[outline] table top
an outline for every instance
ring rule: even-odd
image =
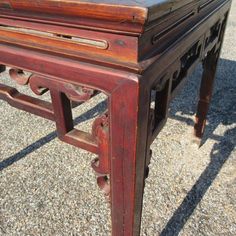
[[[0,42],[15,45],[54,54],[59,54],[68,57],[78,58],[86,61],[112,65],[118,67],[125,67],[139,73],[146,68],[178,40],[201,24],[215,13],[217,19],[218,10],[228,3],[229,5],[229,0],[180,0],[123,0],[119,1],[115,0],[39,0],[35,1],[27,0],[0,0]],[[215,37],[220,27],[216,26],[215,28],[210,30],[211,38],[211,42]],[[200,29],[196,34],[200,36],[202,33]],[[160,18],[157,17],[164,13],[165,15]],[[171,12],[167,15],[164,11]],[[158,18],[158,20],[152,20]]]
[[[113,21],[139,23],[144,24],[148,22],[152,21],[163,15],[191,2],[199,2],[195,0],[118,0],[51,0],[36,0],[38,1],[24,0],[19,1],[17,0],[0,0],[0,9],[18,11],[27,11],[45,13],[74,16],[108,20]]]

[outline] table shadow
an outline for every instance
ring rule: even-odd
[[[208,166],[207,166],[186,196],[179,207],[174,213],[160,234],[160,236],[174,236],[178,235],[194,211],[197,206],[200,202],[211,185],[216,178],[221,169],[230,156],[231,152],[235,149],[235,144],[227,140],[233,137],[236,137],[236,128],[233,128],[226,131],[221,139],[218,143],[214,144],[213,148],[210,154],[210,162]]]

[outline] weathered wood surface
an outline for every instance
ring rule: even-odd
[[[4,9],[27,11],[33,11],[33,12],[63,15],[76,16],[89,18],[102,19],[114,21],[125,21],[135,23],[139,23],[143,24],[147,21],[151,21],[180,7],[195,0],[181,0],[172,1],[168,0],[164,1],[158,0],[137,1],[131,0],[123,0],[119,1],[115,0],[97,0],[91,1],[81,0],[65,0],[61,1],[55,0],[41,0],[37,1],[25,0],[20,1],[16,0],[4,0],[0,2],[0,8]]]

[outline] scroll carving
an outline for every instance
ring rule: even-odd
[[[69,99],[73,101],[79,102],[83,102],[89,100],[96,92],[93,90],[85,87],[79,86],[69,83],[52,79],[45,78],[41,76],[35,75],[33,75],[30,79],[29,83],[31,88],[34,93],[38,95],[42,95],[44,93],[48,90],[52,89],[59,88],[62,93],[66,94]]]
[[[11,78],[12,79],[18,83],[20,85],[27,85],[29,82],[29,78],[30,80],[31,75],[26,75],[23,70],[19,69],[18,69],[13,68],[9,70],[9,74]]]
[[[81,86],[74,85],[74,84],[50,78],[46,78],[42,76],[34,74],[30,74],[28,75],[22,70],[13,68],[9,70],[10,77],[20,85],[29,85],[31,89],[35,94],[40,96],[41,95],[45,94],[48,90],[57,88],[60,89],[60,92],[65,93],[71,101],[79,102],[83,102],[88,100],[93,96],[97,94],[97,91],[96,91],[92,89]]]
[[[108,114],[106,111],[106,113],[97,118],[94,122],[92,129],[92,135],[96,138],[98,142],[99,152],[99,157],[95,159],[92,163],[92,167],[96,173],[97,175],[97,183],[100,188],[104,193],[107,198],[110,199],[110,185],[108,176],[109,172],[109,121]]]

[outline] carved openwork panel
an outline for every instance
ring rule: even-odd
[[[199,62],[203,61],[203,65],[205,62],[205,57],[210,53],[219,53],[219,50],[222,44],[228,13],[226,13],[222,18],[217,20],[207,31],[179,56],[177,60],[169,66],[168,70],[166,70],[164,74],[158,77],[152,86],[150,94],[152,104],[150,104],[149,121],[149,146],[150,146],[164,125],[167,119],[168,115],[168,109],[170,101],[174,98],[183,86],[185,84],[187,76],[189,75]],[[147,155],[146,160],[147,172],[148,174],[148,166],[150,162],[150,156],[152,155]],[[212,67],[214,67],[217,62],[212,62]]]
[[[84,103],[99,93],[97,92],[99,91],[76,84],[70,83],[64,80],[43,76],[26,72],[20,69],[12,68],[9,71],[10,78],[20,85],[28,85],[35,95],[41,96],[50,91],[51,99],[51,103],[38,98],[29,96],[21,93],[14,88],[6,85],[0,84],[0,98],[6,101],[10,104],[21,109],[56,122],[58,137],[63,141],[78,147],[85,149],[98,155],[98,157],[92,162],[92,166],[97,175],[97,182],[100,188],[104,191],[105,195],[109,197],[110,192],[109,175],[110,170],[109,165],[109,121],[108,112],[106,112],[95,119],[90,132],[86,132],[75,128],[72,115],[72,101],[78,104]],[[5,66],[0,66],[1,72],[5,71]]]

